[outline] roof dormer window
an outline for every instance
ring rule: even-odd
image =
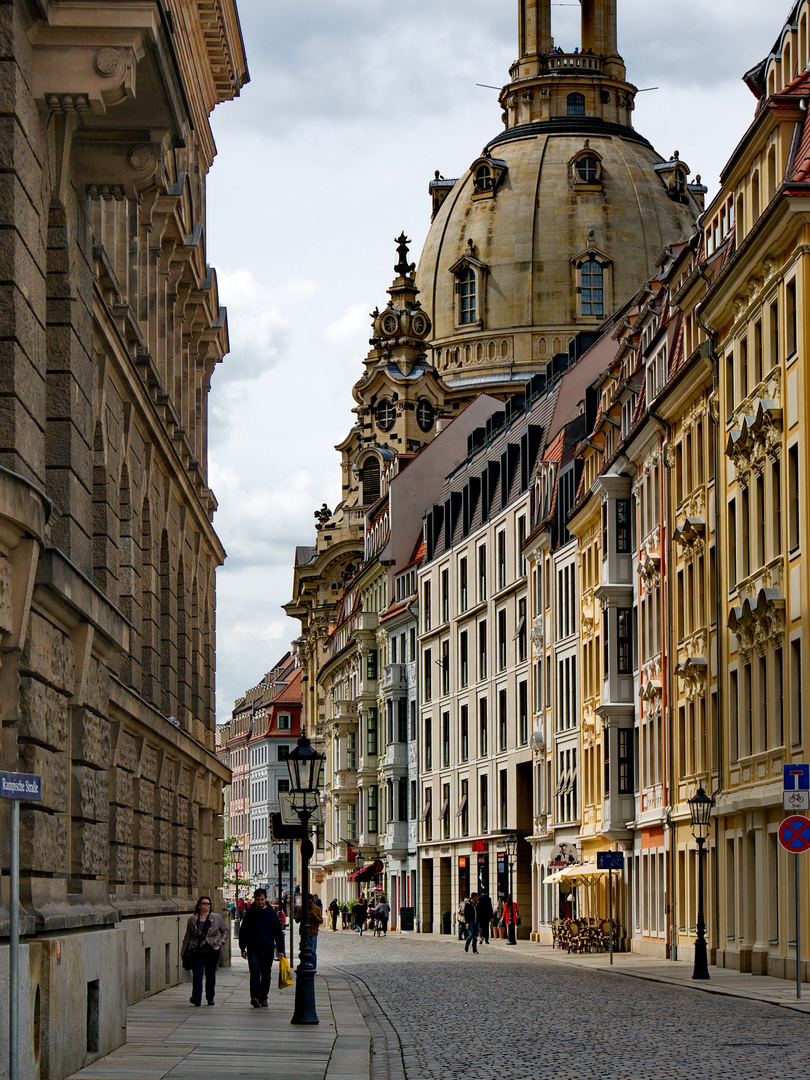
[[[485,291],[487,266],[474,256],[475,248],[473,242],[469,240],[467,253],[450,268],[455,280],[455,326],[467,328],[482,328],[485,305]]]
[[[468,267],[459,272],[456,279],[459,302],[459,322],[464,325],[477,322],[476,292],[476,280],[475,273],[472,268]]]
[[[507,166],[505,160],[492,158],[486,153],[472,164],[470,171],[473,184],[472,200],[477,200],[494,197],[507,171]]]
[[[493,187],[493,178],[491,168],[486,164],[481,164],[476,170],[474,180],[474,189],[476,193],[482,193],[491,191]]]
[[[570,164],[572,181],[575,192],[600,191],[602,184],[602,161],[600,155],[590,148],[589,140],[585,140],[584,147],[571,160]]]

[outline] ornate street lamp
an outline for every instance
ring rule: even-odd
[[[507,938],[508,944],[516,945],[516,934],[514,904],[513,881],[512,868],[516,857],[518,840],[511,831],[507,837],[505,843],[505,848],[508,864],[509,895],[510,911],[510,920],[507,926]]]
[[[701,785],[697,792],[688,802],[690,810],[693,835],[698,845],[698,892],[697,937],[695,944],[693,979],[709,979],[707,944],[705,936],[704,901],[704,880],[703,847],[710,831],[710,818],[713,802]]]
[[[235,867],[235,879],[236,893],[235,897],[236,911],[236,928],[238,934],[241,923],[239,908],[239,879],[242,868],[240,858],[242,854],[242,849],[237,840],[231,849],[231,853],[234,857]]]
[[[309,888],[309,861],[314,853],[314,847],[309,837],[310,827],[309,822],[318,807],[320,799],[319,790],[325,756],[316,751],[306,736],[302,736],[286,760],[290,779],[290,792],[292,796],[292,808],[298,815],[305,837],[301,842],[301,859],[302,904],[299,931],[299,964],[296,974],[294,1014],[291,1020],[292,1024],[318,1024],[319,1020],[315,1008],[314,967],[312,963],[312,953],[308,913],[310,893]]]

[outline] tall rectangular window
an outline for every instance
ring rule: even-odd
[[[479,781],[479,804],[480,830],[482,834],[488,833],[488,777],[485,775],[481,775]]]
[[[517,632],[518,654],[518,662],[525,662],[527,658],[527,643],[528,639],[527,618],[527,602],[525,598],[518,600],[518,623]]]
[[[397,706],[397,733],[399,742],[407,742],[408,732],[408,703],[405,697],[398,699]]]
[[[738,579],[737,572],[737,525],[736,502],[733,498],[729,503],[728,510],[728,552],[729,584],[731,588],[735,587]]]
[[[617,610],[617,673],[622,674],[628,674],[633,672],[633,642],[632,638],[633,614],[632,609],[621,609]]]
[[[785,292],[786,300],[786,310],[785,314],[786,320],[786,358],[791,357],[797,348],[797,304],[796,283],[794,279],[787,283]]]
[[[441,718],[442,740],[442,763],[444,767],[448,767],[450,763],[450,716],[449,712],[443,712]]]
[[[377,785],[371,785],[367,791],[367,831],[375,834],[378,830],[378,792],[379,790]]]
[[[425,771],[432,771],[432,718],[428,717],[424,720],[424,755]]]
[[[469,754],[469,712],[467,704],[460,706],[460,761],[467,761]]]
[[[372,707],[368,710],[366,718],[366,748],[368,756],[373,756],[377,754],[378,739],[377,735],[378,713],[377,708]]]
[[[440,592],[441,614],[441,622],[446,624],[449,620],[449,571],[446,569],[442,569],[440,577]]]
[[[519,742],[524,746],[528,741],[528,685],[526,681],[521,681],[518,685],[518,718]]]
[[[431,629],[431,581],[425,581],[423,587],[423,625],[425,630],[428,631]]]
[[[469,836],[469,807],[468,803],[469,787],[468,780],[464,779],[460,785],[460,803],[459,807],[460,827],[461,836]]]
[[[497,565],[498,587],[500,589],[505,588],[507,579],[506,568],[506,535],[504,530],[497,534]]]
[[[498,613],[498,666],[500,671],[505,670],[507,665],[507,649],[506,636],[507,616],[506,609],[501,609]]]
[[[378,654],[377,649],[373,649],[368,652],[366,659],[366,674],[368,680],[376,680],[378,676],[377,674]]]
[[[802,714],[803,704],[802,671],[802,649],[801,640],[797,639],[790,642],[790,672],[791,694],[791,745],[801,745],[803,741],[803,718]]]
[[[486,621],[482,621],[478,627],[478,675],[479,681],[487,677],[487,626]]]
[[[526,538],[526,516],[522,515],[517,520],[517,534],[516,557],[516,563],[518,567],[518,576],[523,576],[526,572],[525,558],[523,554],[523,548]]]
[[[398,794],[397,803],[398,801],[398,821],[408,821],[408,782],[406,777],[400,777],[397,782]]]
[[[449,694],[450,676],[449,640],[444,640],[441,646],[441,668],[442,694],[445,695]]]
[[[468,568],[467,557],[460,559],[459,568],[459,594],[460,608],[461,612],[466,612],[468,605]]]
[[[503,689],[498,691],[498,720],[499,742],[499,750],[503,751],[507,749],[507,691]]]
[[[769,332],[770,336],[769,347],[769,360],[771,369],[779,364],[780,357],[779,306],[777,301],[769,307]]]
[[[618,764],[619,794],[632,794],[634,790],[634,742],[632,729],[618,729]]]
[[[775,557],[782,554],[782,509],[781,486],[781,470],[779,461],[772,464],[771,475],[771,509],[772,531],[772,549]]]
[[[487,600],[487,550],[486,545],[481,545],[478,549],[478,601],[481,602]]]
[[[800,484],[799,451],[798,445],[794,445],[788,448],[788,527],[789,547],[791,551],[798,548],[800,540]]]
[[[629,499],[616,499],[616,549],[617,553],[630,553],[632,542],[631,527],[631,504]]]
[[[488,704],[486,698],[481,698],[478,703],[479,733],[479,755],[483,757],[487,755],[488,751]]]
[[[507,774],[507,770],[501,770],[499,774],[499,814],[500,818],[499,825],[502,830],[508,828],[508,795]]]
[[[730,760],[736,762],[739,758],[739,732],[740,726],[739,703],[739,680],[737,671],[731,671],[729,678],[729,708]]]
[[[424,702],[430,702],[432,695],[432,660],[431,649],[426,649],[423,655],[423,680]]]
[[[459,640],[459,663],[460,667],[459,674],[461,687],[466,687],[468,683],[469,675],[468,640],[468,632],[465,630],[460,633]]]

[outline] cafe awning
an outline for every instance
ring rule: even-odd
[[[546,884],[555,884],[564,881],[575,887],[580,882],[589,884],[598,879],[609,876],[609,870],[598,869],[594,864],[569,866],[549,876],[546,880]]]

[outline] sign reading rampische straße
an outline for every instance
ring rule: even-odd
[[[0,772],[0,798],[34,801],[41,801],[41,776],[34,774],[28,774],[5,772]]]

